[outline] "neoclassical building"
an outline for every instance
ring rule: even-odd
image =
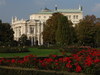
[[[56,6],[54,10],[51,10],[46,8],[42,10],[41,11],[30,15],[29,20],[26,20],[22,19],[20,21],[17,17],[13,17],[12,20],[11,24],[14,31],[14,39],[17,40],[20,38],[22,34],[23,34],[27,35],[28,39],[32,40],[31,41],[31,45],[34,46],[32,45],[36,45],[36,43],[39,45],[43,45],[43,35],[42,34],[43,30],[43,26],[47,19],[49,19],[52,15],[54,13],[59,12],[63,14],[65,16],[70,20],[72,21],[74,27],[75,25],[75,24],[79,23],[80,19],[84,18],[83,17],[83,13],[82,8],[80,5],[78,9],[58,9]]]

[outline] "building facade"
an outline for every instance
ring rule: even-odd
[[[78,9],[58,9],[56,6],[54,10],[51,10],[46,8],[37,13],[32,14],[31,16],[30,14],[29,20],[20,19],[22,20],[20,20],[16,17],[12,18],[12,20],[11,24],[14,31],[14,39],[17,40],[20,38],[22,34],[23,34],[27,35],[28,39],[30,39],[31,40],[31,44],[32,46],[38,44],[39,45],[43,45],[43,35],[42,34],[43,30],[43,26],[47,19],[49,19],[52,15],[53,13],[60,12],[61,13],[68,18],[69,21],[70,19],[73,24],[74,27],[75,25],[75,24],[79,23],[80,19],[84,18],[83,17],[83,13],[82,8],[80,5]]]

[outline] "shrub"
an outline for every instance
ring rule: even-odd
[[[55,55],[50,55],[50,57],[41,59],[37,59],[36,56],[30,55],[23,57],[25,58],[19,59],[12,59],[8,60],[6,57],[6,59],[2,58],[0,60],[0,65],[10,66],[19,67],[25,67],[45,70],[50,70],[61,71],[76,72],[81,73],[81,72],[89,74],[94,74],[98,72],[99,74],[100,72],[99,73],[100,69],[100,50],[94,49],[90,49],[86,50],[82,50],[76,53],[71,55],[72,56],[67,57],[63,57],[57,58],[57,56]]]
[[[59,49],[61,50],[59,51],[67,53],[75,54],[80,51],[85,50],[91,49],[91,47],[89,46],[65,46]]]
[[[17,53],[24,52],[28,52],[30,51],[26,48],[28,47],[2,47],[4,46],[0,47],[0,53]]]

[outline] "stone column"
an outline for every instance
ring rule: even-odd
[[[42,45],[40,43],[40,24],[39,21],[37,27],[38,25],[37,29],[38,27],[38,45]]]
[[[36,45],[36,37],[37,25],[36,27],[37,23],[35,21],[34,32],[34,45]]]
[[[17,26],[17,33],[16,31],[17,35],[17,41],[18,39],[19,33],[18,28]]]
[[[43,45],[43,33],[42,35],[44,23],[42,21],[41,26],[41,45]]]
[[[31,46],[33,46],[33,35],[31,38]]]
[[[29,36],[30,32],[30,27],[28,23],[27,28],[27,33]]]

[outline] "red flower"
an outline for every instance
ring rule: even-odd
[[[11,62],[11,60],[6,60],[6,62]]]
[[[59,63],[55,63],[55,65],[59,65]]]
[[[66,64],[67,69],[68,68],[72,68],[72,66],[69,62],[68,64]]]
[[[52,55],[53,58],[56,58],[58,56],[56,55]]]
[[[2,60],[0,60],[0,62],[1,64]]]
[[[41,60],[38,62],[42,63],[44,61]]]
[[[77,55],[79,54],[74,54],[72,55],[74,60],[78,61],[82,60],[79,58],[82,58]]]
[[[100,59],[96,58],[94,61],[94,63],[100,63]]]
[[[59,58],[59,61],[62,62],[63,62],[63,58]]]
[[[12,59],[11,62],[14,63],[17,61],[14,59]]]
[[[51,63],[49,62],[53,62],[53,59],[52,58],[48,58],[47,60],[46,58],[46,62]]]
[[[77,66],[80,64],[76,63],[73,65]]]
[[[21,64],[24,63],[24,62],[25,61],[21,60],[16,61]]]
[[[77,66],[76,67],[75,71],[77,72],[81,72],[82,70],[82,69],[79,65]]]
[[[70,61],[70,57],[65,57],[64,59],[63,57],[63,62],[69,62]]]
[[[85,61],[85,65],[87,66],[91,66],[93,62],[92,58],[90,56],[86,57],[87,59]]]
[[[46,64],[44,63],[40,64],[44,67],[46,67]]]
[[[58,60],[55,60],[55,62],[58,62]]]

